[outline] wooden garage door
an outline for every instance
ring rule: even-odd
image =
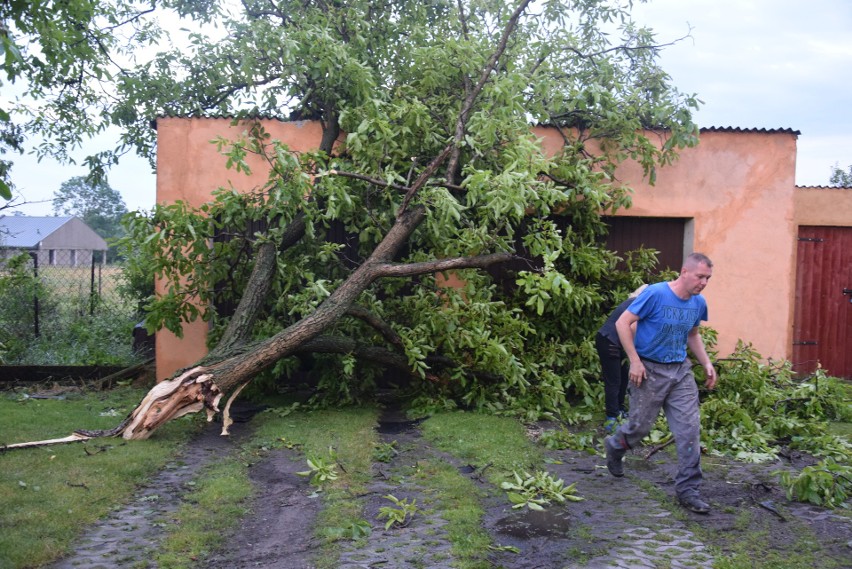
[[[793,344],[793,363],[796,372],[809,373],[815,369],[818,362],[832,375],[852,379],[852,228],[803,226],[799,228]]]

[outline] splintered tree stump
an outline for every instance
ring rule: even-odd
[[[213,381],[213,374],[206,373],[206,368],[198,366],[173,379],[164,381],[153,387],[129,417],[129,421],[122,431],[122,438],[129,440],[138,440],[147,439],[154,431],[167,422],[177,417],[207,409],[208,421],[219,411],[218,404],[223,394],[219,388]]]

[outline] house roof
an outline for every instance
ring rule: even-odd
[[[70,216],[58,217],[16,216],[0,216],[0,245],[10,248],[25,249],[38,249],[41,243],[57,233],[52,247],[74,249],[84,248],[104,251],[107,247],[106,242],[78,218]],[[64,231],[57,234],[63,227]]]
[[[799,130],[786,127],[772,128],[738,127],[728,126],[710,126],[706,127],[700,127],[700,132],[728,132],[751,133],[785,134],[802,135]],[[220,120],[237,120],[236,115],[229,113],[209,113],[211,114],[197,113],[184,114],[176,113],[167,113],[159,115],[151,121],[152,128],[156,129],[157,118],[203,119]],[[270,113],[257,113],[239,117],[239,120],[275,120],[285,122],[298,122],[305,119],[295,119],[277,115]],[[545,126],[545,123],[537,123],[541,126]]]
[[[788,134],[792,134],[797,136],[801,135],[801,131],[789,128],[749,128],[726,126],[727,127],[717,126],[712,126],[708,127],[701,127],[700,132],[729,132],[752,133],[762,133],[777,134],[781,133]]]
[[[0,230],[3,234],[2,241],[5,246],[15,248],[36,248],[41,241],[73,218],[71,217],[40,217],[18,216],[2,216],[0,220]]]

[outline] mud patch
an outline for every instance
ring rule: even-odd
[[[551,508],[541,511],[525,509],[521,510],[516,510],[495,524],[495,528],[500,534],[522,539],[528,539],[538,537],[564,537],[570,535],[570,517],[567,511],[557,508]]]
[[[223,538],[223,547],[212,555],[210,561],[204,566],[208,569],[232,569],[238,567],[256,567],[270,569],[313,569],[311,555],[317,544],[313,540],[314,522],[321,507],[320,497],[310,498],[309,483],[295,473],[304,466],[298,453],[285,449],[271,451],[261,462],[249,467],[250,480],[256,489],[250,513],[244,518],[237,531]]]

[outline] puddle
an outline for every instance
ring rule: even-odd
[[[425,419],[419,418],[421,419],[409,420],[395,420],[391,419],[387,420],[379,420],[378,425],[377,432],[381,434],[390,435],[402,433],[418,428],[416,427]]]
[[[538,537],[568,536],[570,529],[569,515],[567,511],[559,508],[552,508],[541,511],[537,511],[525,509],[513,512],[496,523],[496,529],[500,533],[522,539],[528,539]]]

